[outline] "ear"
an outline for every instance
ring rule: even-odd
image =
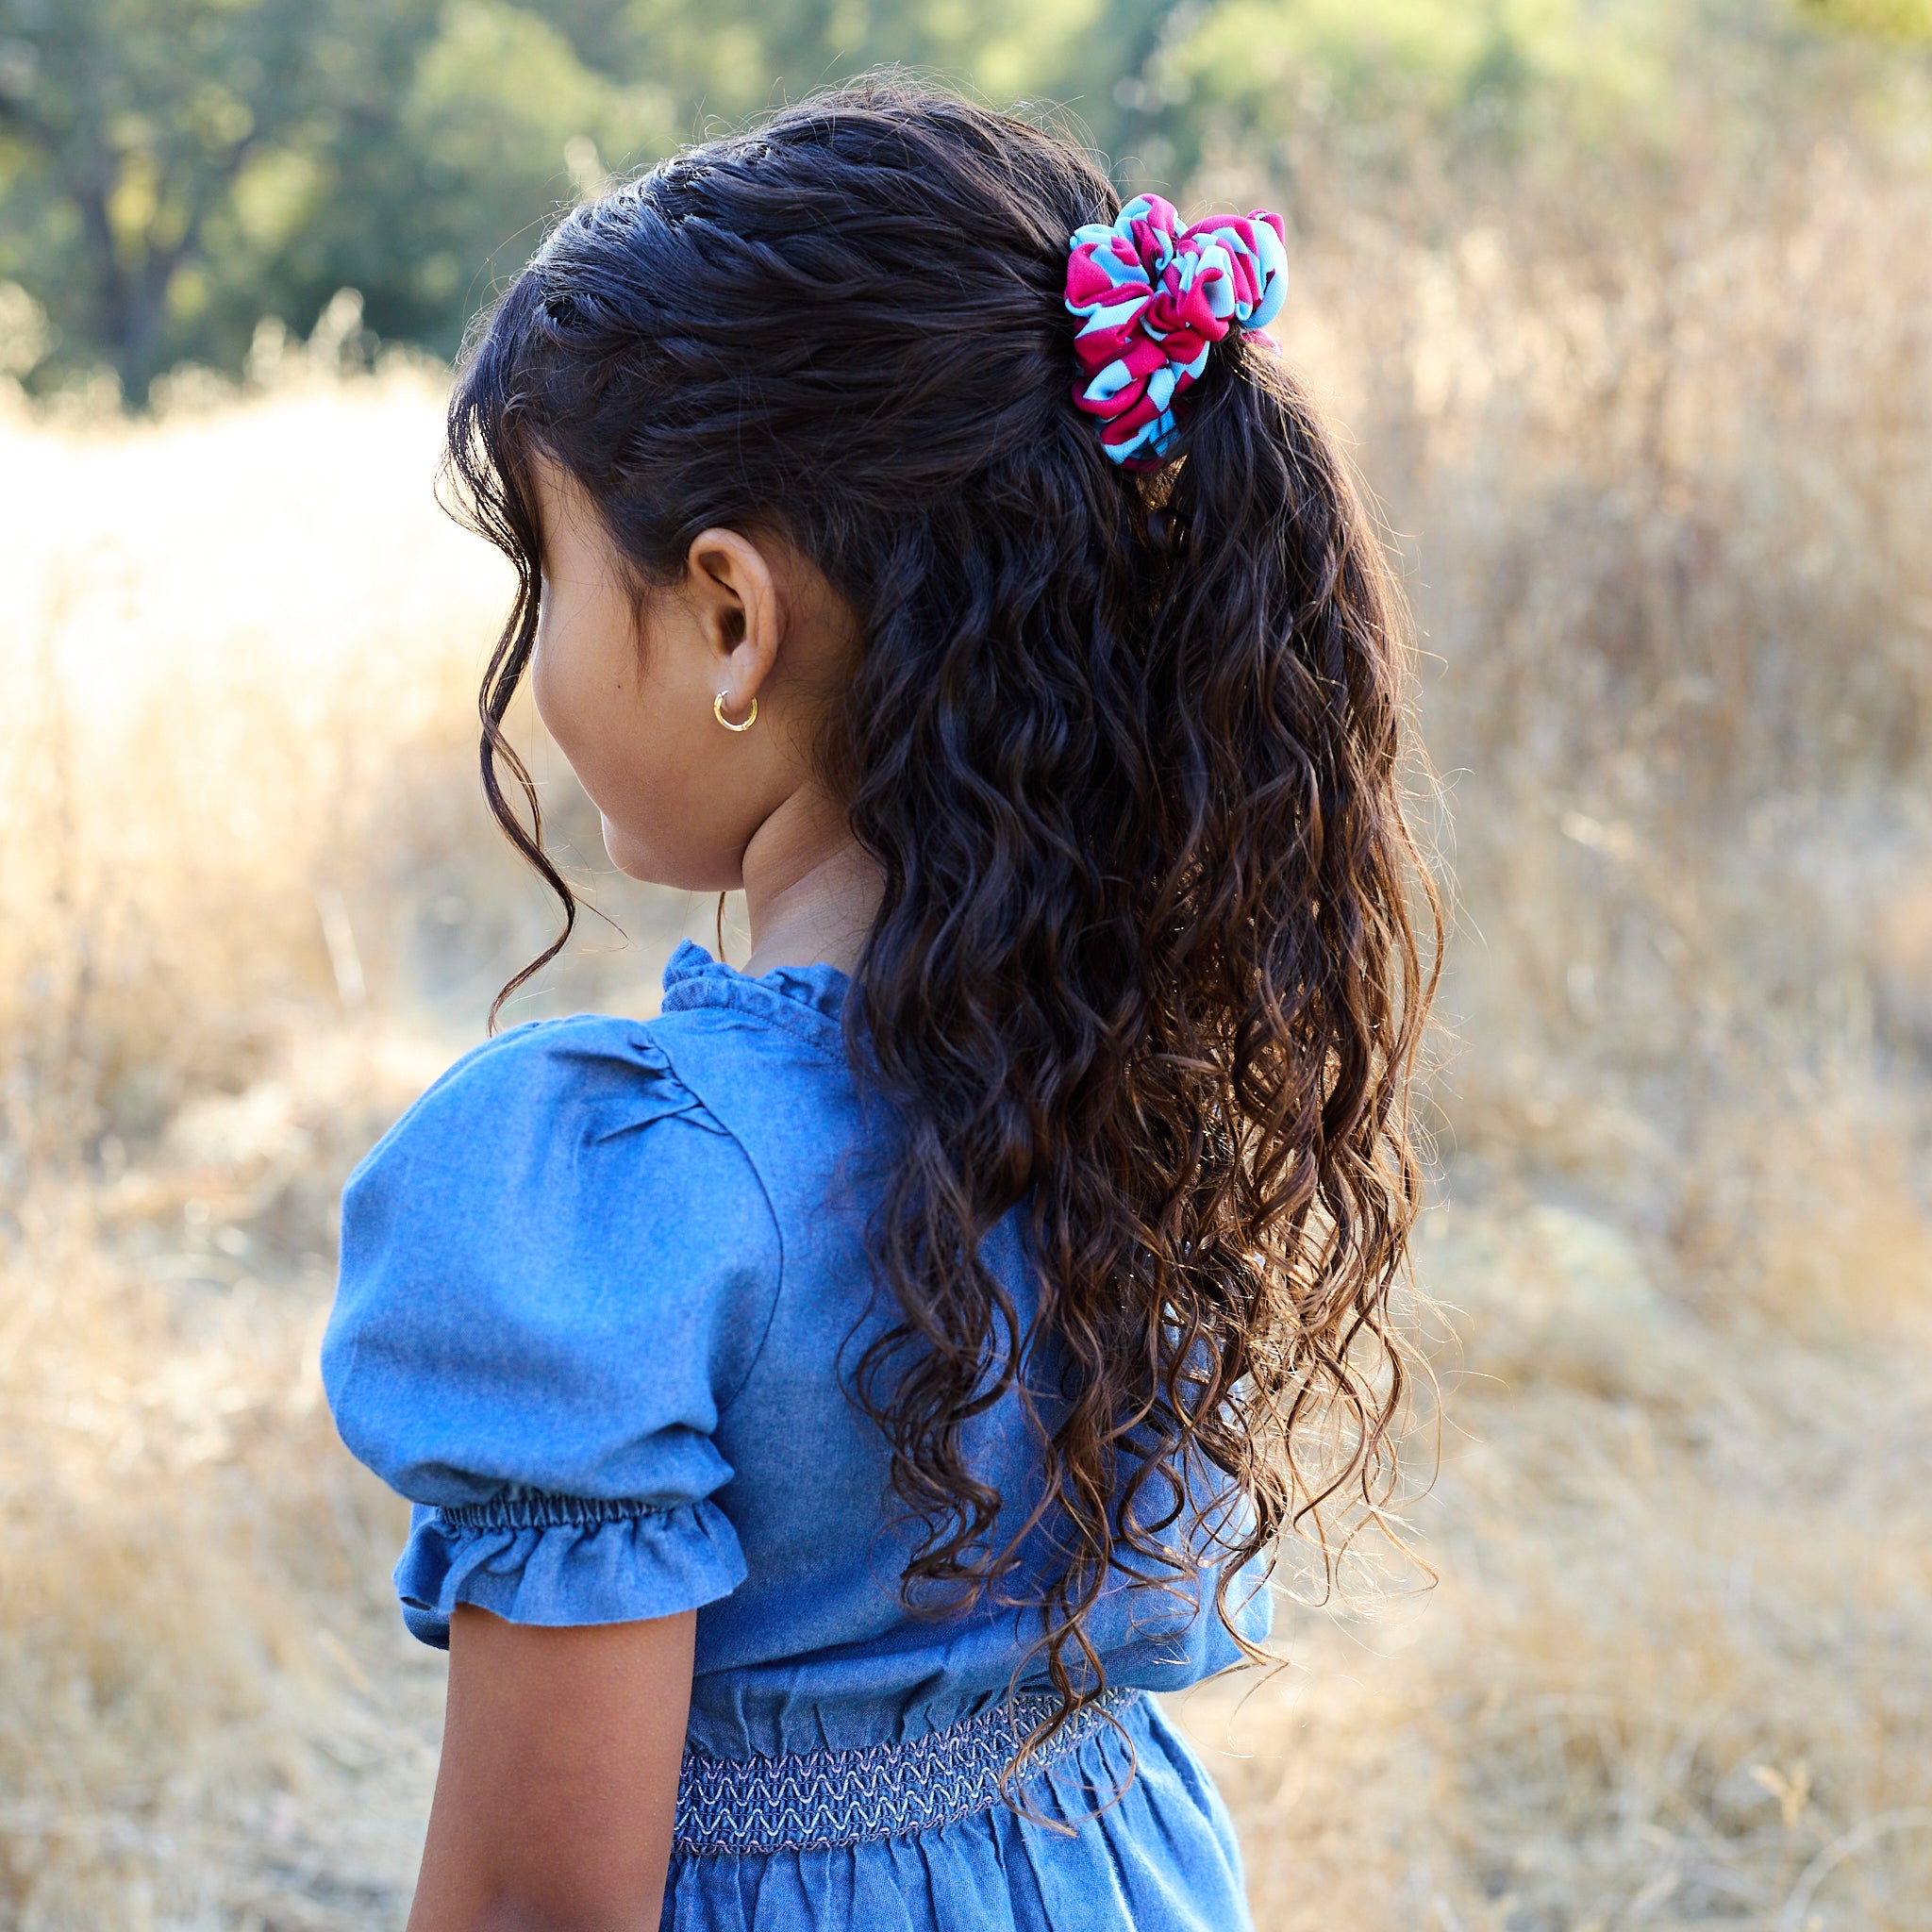
[[[717,658],[715,690],[724,695],[725,709],[735,714],[747,708],[771,675],[784,635],[788,616],[777,573],[759,543],[738,531],[708,527],[694,539],[688,552],[685,593],[700,628]]]

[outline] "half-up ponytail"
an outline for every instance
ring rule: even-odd
[[[451,463],[489,531],[518,555],[528,452],[540,443],[582,483],[640,575],[663,579],[708,525],[774,527],[814,561],[858,616],[864,649],[824,753],[885,886],[846,1013],[856,1074],[892,1107],[904,1132],[873,1231],[875,1264],[900,1319],[854,1366],[854,1392],[886,1434],[896,1491],[917,1526],[908,1597],[1011,1587],[1023,1539],[1047,1676],[1068,1715],[1104,1688],[1085,1618],[1110,1573],[1177,1583],[1264,1553],[1292,1524],[1328,1549],[1336,1524],[1380,1507],[1404,1382],[1389,1308],[1419,1194],[1406,1101],[1441,925],[1403,818],[1400,781],[1409,664],[1399,600],[1374,531],[1317,417],[1273,353],[1232,333],[1192,387],[1184,459],[1142,475],[1119,466],[1073,400],[1074,321],[1065,308],[1069,237],[1120,211],[1106,176],[1051,134],[952,99],[880,84],[832,93],[686,155],[566,217],[508,294],[466,365],[452,409]],[[989,1490],[966,1455],[966,1426],[992,1393],[1050,1364],[1053,1400],[1038,1414],[1046,1478],[1037,1507]],[[987,1232],[1016,1207],[1027,1220],[1041,1301],[1030,1329],[980,1254]],[[510,616],[493,699],[535,631],[529,589]],[[1241,1504],[1190,1524],[1202,1475]]]
[[[1441,909],[1403,808],[1412,670],[1406,609],[1376,530],[1316,408],[1276,355],[1237,341],[1203,389],[1167,507],[1185,535],[1156,611],[1150,638],[1175,654],[1184,691],[1163,722],[1166,875],[1158,923],[1174,933],[1171,1066],[1193,1068],[1208,1047],[1215,1072],[1181,1076],[1174,1100],[1196,1078],[1195,1102],[1226,1114],[1224,1164],[1198,1176],[1195,1247],[1220,1245],[1231,1281],[1239,1249],[1267,1257],[1240,1347],[1226,1354],[1219,1403],[1202,1391],[1202,1448],[1257,1499],[1253,1548],[1292,1521],[1328,1553],[1327,1522],[1377,1512],[1394,1475],[1393,1426],[1406,1396],[1405,1363],[1390,1310],[1423,1186],[1407,1096],[1441,958]],[[1242,1416],[1224,1430],[1222,1402]]]

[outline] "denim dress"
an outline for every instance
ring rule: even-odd
[[[394,1579],[409,1630],[441,1647],[458,1603],[538,1625],[596,1624],[696,1610],[695,1674],[662,1924],[685,1932],[803,1932],[807,1929],[1237,1932],[1249,1924],[1232,1825],[1209,1778],[1147,1691],[1178,1690],[1239,1659],[1212,1605],[1212,1568],[1185,1564],[1158,1588],[1123,1572],[1089,1614],[1110,1690],[1042,1752],[1023,1780],[1001,1782],[1017,1742],[1045,1711],[1037,1612],[995,1600],[942,1612],[907,1607],[900,1581],[911,1538],[891,1495],[885,1439],[846,1392],[851,1365],[897,1311],[867,1264],[865,1234],[892,1133],[851,1078],[840,1027],[847,977],[827,965],[746,976],[686,941],[671,958],[658,1019],[587,1016],[524,1025],[470,1053],[432,1086],[354,1172],[344,1195],[340,1288],[322,1352],[327,1398],[348,1448],[415,1507]],[[972,1464],[1009,1500],[1037,1494],[1038,1463],[1017,1404],[1007,1398],[969,1424]],[[984,1251],[1024,1313],[1034,1302],[1018,1213],[994,1229]],[[1266,1634],[1267,1589],[1246,1574],[1228,1591],[1245,1634]]]

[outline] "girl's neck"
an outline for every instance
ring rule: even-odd
[[[877,864],[854,841],[841,809],[814,788],[792,792],[758,828],[744,851],[742,875],[753,945],[742,971],[754,976],[780,966],[832,965],[848,974],[854,970],[875,914],[882,885]]]

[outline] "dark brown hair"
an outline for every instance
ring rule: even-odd
[[[684,153],[564,217],[501,300],[468,356],[451,408],[450,460],[472,517],[518,566],[521,587],[483,689],[485,786],[508,834],[562,898],[568,935],[574,899],[542,850],[534,795],[500,729],[536,634],[540,552],[526,466],[540,447],[584,486],[641,581],[668,581],[707,525],[774,529],[814,561],[857,614],[864,648],[824,754],[885,889],[846,1008],[855,1072],[894,1108],[905,1137],[874,1226],[874,1259],[898,1318],[856,1367],[852,1389],[889,1439],[894,1488],[920,1530],[905,1586],[910,1601],[1010,1579],[1022,1537],[1044,1537],[1053,1556],[1035,1583],[1047,1670],[1068,1713],[1104,1687],[1085,1617],[1111,1571],[1174,1578],[1201,1561],[1231,1574],[1294,1524],[1324,1550],[1386,1499],[1406,1379],[1390,1307],[1421,1189],[1406,1100],[1441,927],[1401,808],[1409,645],[1384,553],[1316,412],[1275,356],[1232,334],[1192,393],[1186,458],[1145,478],[1116,468],[1072,401],[1074,322],[1061,301],[1071,231],[1119,210],[1106,174],[1054,134],[946,96],[878,81],[824,96]],[[1024,1513],[978,1479],[961,1446],[969,1416],[1050,1358],[1061,1398],[1039,1424],[1046,1482]],[[984,1236],[1017,1205],[1028,1216],[1042,1297],[1030,1333],[980,1251]],[[1247,1505],[1174,1537],[1204,1469]],[[527,826],[505,800],[499,769],[524,786]]]

